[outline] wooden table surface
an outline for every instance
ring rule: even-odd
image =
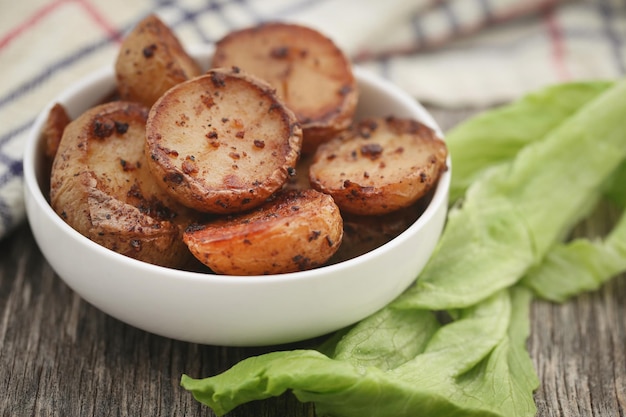
[[[202,377],[219,373],[246,357],[278,349],[306,346],[307,342],[288,346],[256,348],[236,348],[197,345],[156,336],[134,328],[108,316],[85,302],[56,275],[37,248],[28,225],[24,224],[0,242],[0,416],[214,416],[211,411],[193,400],[192,395],[179,387],[180,374]],[[626,417],[626,277],[622,276],[611,281],[596,292],[582,295],[562,305],[536,301],[532,309],[532,332],[527,344],[542,384],[535,396],[539,416],[581,416]],[[294,417],[315,416],[313,406],[299,403],[289,394],[278,398],[245,405],[229,413],[231,417],[289,416]],[[444,131],[472,113],[465,110],[454,111],[431,109]],[[610,214],[601,214],[579,229],[580,233],[601,233],[611,221]]]

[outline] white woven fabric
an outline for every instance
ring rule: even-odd
[[[0,15],[0,239],[24,219],[21,158],[26,135],[38,112],[61,91],[76,80],[103,65],[112,65],[121,37],[149,12],[157,13],[186,45],[215,41],[231,30],[270,20],[290,21],[310,25],[331,37],[356,62],[384,75],[423,102],[443,106],[484,106],[508,101],[547,84],[578,79],[614,79],[624,75],[626,64],[626,4],[619,0],[571,1],[519,0],[217,0],[209,2],[197,0],[162,1],[138,0],[31,0],[24,2],[1,1],[3,11]]]

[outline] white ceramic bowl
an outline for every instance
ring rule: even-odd
[[[53,100],[37,119],[29,136],[24,157],[25,199],[28,220],[40,249],[57,274],[76,292],[88,302],[108,314],[135,327],[166,337],[197,343],[236,346],[266,345],[292,342],[322,335],[359,321],[389,303],[413,282],[429,258],[442,231],[447,211],[447,201],[450,178],[449,170],[441,177],[431,202],[420,218],[398,237],[371,252],[344,262],[307,271],[272,276],[222,276],[168,269],[132,259],[109,250],[89,240],[67,225],[51,208],[44,194],[49,180],[45,171],[43,144],[40,133],[50,107],[56,102],[62,103],[73,118],[109,94],[114,88],[113,66],[103,69],[77,82]],[[415,118],[441,132],[433,119],[421,105],[397,87],[359,68],[355,68],[361,96],[358,111],[359,116],[394,116]],[[194,49],[192,53],[205,68],[212,52],[207,47]]]

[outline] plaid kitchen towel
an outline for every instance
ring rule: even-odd
[[[62,90],[99,66],[112,65],[121,39],[141,19],[154,11],[171,27],[185,45],[213,42],[232,30],[270,20],[289,21],[309,25],[328,35],[357,63],[385,76],[423,102],[441,106],[485,106],[514,99],[526,92],[551,83],[580,79],[613,79],[624,75],[626,63],[626,2],[619,0],[555,1],[545,0],[215,0],[26,0],[15,2],[0,0],[0,220],[0,239],[24,219],[21,159],[25,138],[38,112]]]

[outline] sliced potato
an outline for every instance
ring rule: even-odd
[[[50,110],[42,131],[42,134],[44,138],[45,148],[45,153],[48,158],[53,159],[56,153],[65,128],[71,121],[69,116],[64,106],[56,102]]]
[[[277,23],[268,23],[258,26],[232,32],[217,42],[216,49],[212,62],[212,67],[227,67],[236,66],[267,81],[276,89],[278,94],[295,113],[304,130],[303,153],[310,153],[321,143],[328,140],[351,124],[358,99],[358,90],[349,60],[332,40],[313,29],[293,24]]]
[[[160,98],[151,109],[147,125],[146,152],[151,170],[164,189],[186,206],[208,213],[232,213],[250,209],[261,204],[284,184],[294,172],[301,148],[302,132],[293,113],[278,99],[269,85],[256,78],[237,71],[214,69],[204,75],[175,86]]]
[[[145,126],[148,110],[139,104],[119,101],[97,106],[87,111],[66,127],[52,166],[50,198],[53,209],[72,227],[90,239],[108,248],[133,258],[164,266],[176,267],[185,266],[191,255],[182,241],[182,232],[191,221],[190,213],[161,190],[149,172],[144,156]]]
[[[438,138],[433,130],[414,120],[389,117],[367,119],[358,123],[349,132],[320,146],[315,155],[309,171],[310,182],[313,188],[332,195],[338,206],[345,212],[362,215],[376,215],[388,213],[411,205],[436,185],[441,172],[446,169],[447,148],[444,142]]]
[[[292,190],[279,193],[276,197],[251,212],[230,216],[197,226],[188,228],[184,235],[184,240],[195,257],[217,273],[232,275],[252,275],[275,274],[307,270],[321,265],[335,253],[342,241],[342,220],[339,210],[330,196],[313,190],[296,191]]]
[[[202,71],[195,61],[188,55],[175,35],[156,15],[151,14],[138,23],[135,27],[124,39],[120,47],[115,64],[115,70],[118,90],[122,100],[135,101],[149,107],[166,91],[173,86],[188,79],[200,75]]]

